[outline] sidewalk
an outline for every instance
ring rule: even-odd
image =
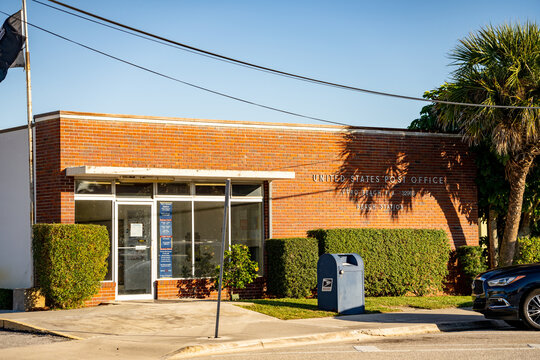
[[[133,301],[92,308],[56,311],[5,313],[0,314],[0,322],[6,328],[30,329],[63,335],[77,340],[59,343],[4,349],[0,354],[0,359],[150,359],[178,359],[203,354],[233,351],[237,349],[253,349],[305,344],[315,342],[370,338],[374,336],[390,336],[491,327],[499,324],[484,319],[482,315],[464,309],[418,310],[396,313],[352,315],[328,318],[293,320],[281,320],[240,308],[229,302],[222,302],[219,335],[219,339],[214,339],[215,327],[216,301],[181,300],[177,301]]]

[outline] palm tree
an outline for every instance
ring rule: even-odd
[[[451,82],[444,87],[438,96],[438,100],[489,105],[500,105],[518,107],[540,107],[540,28],[532,22],[524,25],[504,25],[496,27],[488,26],[462,40],[449,56],[455,61],[451,64],[457,66]],[[459,106],[437,103],[436,108],[439,115],[438,120],[443,127],[458,127],[464,140],[470,144],[489,143],[496,153],[504,157],[506,177],[510,185],[506,223],[500,250],[500,265],[510,265],[513,259],[522,209],[522,205],[527,176],[536,156],[540,153],[540,109]]]

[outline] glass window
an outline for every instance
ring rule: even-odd
[[[260,184],[250,184],[252,185],[246,184],[233,184],[232,187],[232,196],[245,197],[243,196],[250,197],[262,197],[262,188]]]
[[[222,234],[222,227],[224,211],[224,202],[194,202],[194,220],[195,260],[195,277],[208,277],[213,276],[214,269],[219,264]]]
[[[187,202],[158,202],[158,225],[162,221],[167,221],[170,216],[172,221],[171,234],[166,237],[161,238],[163,231],[159,230],[160,247],[158,252],[161,254],[168,249],[172,248],[172,272],[171,277],[176,278],[189,278],[193,276],[192,263],[192,216],[191,201]],[[157,273],[161,274],[160,270],[162,266],[166,267],[168,264],[161,264],[161,256],[160,259]],[[172,205],[172,212],[162,210],[169,209]]]
[[[112,183],[104,181],[93,181],[79,180],[75,180],[75,194],[112,194]]]
[[[151,205],[125,204],[117,205],[118,263],[117,269],[118,279],[117,287],[119,295],[142,294],[151,294],[152,290],[151,271],[151,239],[152,235],[151,230]]]
[[[196,195],[209,196],[224,196],[225,194],[225,184],[196,184]]]
[[[112,280],[112,201],[104,200],[105,201],[99,200],[98,201],[92,200],[77,200],[75,203],[75,223],[80,224],[93,224],[106,226],[108,231],[111,244],[109,255],[107,260],[108,262],[108,269],[105,280]]]
[[[153,194],[153,183],[124,183],[116,182],[116,195],[120,197],[151,197]]]
[[[189,184],[187,183],[158,183],[158,187],[157,194],[160,195],[190,195],[190,191]]]
[[[262,244],[263,240],[262,221],[262,203],[231,203],[231,244],[241,244],[245,245],[249,248],[252,260],[257,262],[259,266],[259,274],[262,274],[263,264],[263,251]]]

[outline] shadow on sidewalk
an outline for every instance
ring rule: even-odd
[[[484,316],[471,311],[470,314],[443,313],[432,310],[418,310],[418,312],[401,312],[383,313],[369,314],[347,315],[337,316],[333,319],[362,323],[371,323],[375,322],[380,323],[410,323],[414,324],[421,323],[432,323],[463,322],[480,321],[485,320]],[[430,313],[426,312],[428,311],[433,311]]]

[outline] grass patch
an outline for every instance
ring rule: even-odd
[[[404,308],[432,309],[468,307],[472,306],[471,296],[447,296],[417,297],[403,296],[401,297],[367,297],[365,300],[366,313],[379,313],[403,311]],[[336,316],[336,312],[322,311],[317,308],[317,299],[300,299],[284,298],[282,299],[264,299],[246,300],[244,304],[234,304],[243,308],[261,313],[284,320],[312,318]]]
[[[317,309],[317,299],[305,299],[283,298],[281,299],[263,299],[249,300],[250,304],[236,304],[236,305],[246,309],[258,312],[284,320],[309,318],[328,317],[338,315],[334,312],[324,311]]]

